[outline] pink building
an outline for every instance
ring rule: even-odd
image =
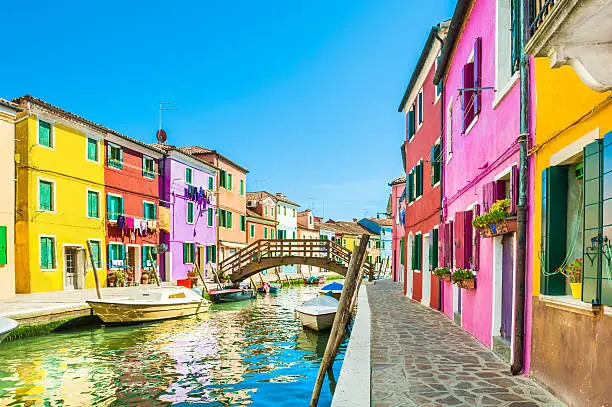
[[[515,215],[518,187],[518,150],[520,99],[518,60],[517,28],[513,24],[512,0],[458,0],[434,79],[435,84],[442,80],[443,86],[444,131],[443,140],[443,222],[440,226],[440,263],[455,269],[472,269],[476,277],[476,289],[463,289],[449,282],[442,282],[442,309],[444,313],[486,345],[510,362],[513,356],[510,351],[515,338],[514,313],[516,232],[512,231],[485,239],[472,226],[472,219],[488,210],[493,202],[509,197],[511,204],[510,212]],[[525,372],[529,371],[528,360],[525,360]]]
[[[392,268],[392,279],[396,282],[404,282],[404,276],[405,256],[406,250],[404,234],[404,229],[406,205],[404,198],[406,184],[406,177],[402,176],[389,184],[392,188],[392,192],[390,198],[391,213],[392,219],[392,257],[393,261]]]

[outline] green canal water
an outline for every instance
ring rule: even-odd
[[[0,344],[0,406],[245,406],[303,406],[308,404],[314,383],[329,334],[318,335],[311,331],[304,331],[294,314],[294,306],[316,295],[317,287],[284,288],[277,295],[259,295],[256,300],[227,304],[215,304],[208,313],[193,317],[133,326],[99,326]],[[346,339],[324,384],[319,406],[329,406],[346,347]]]

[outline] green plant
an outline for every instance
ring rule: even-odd
[[[124,283],[127,277],[127,273],[126,272],[122,270],[119,270],[115,272],[116,278],[117,283],[122,284]]]
[[[475,277],[472,270],[470,269],[458,269],[452,273],[451,278],[454,283],[461,281],[468,280],[476,278]]]
[[[573,262],[563,267],[558,269],[557,271],[564,275],[569,283],[578,283],[582,282],[583,258],[579,258],[574,260]]]
[[[508,199],[497,200],[494,204],[492,204],[488,212],[486,212],[479,216],[475,217],[472,221],[472,225],[476,228],[484,228],[488,227],[492,224],[500,222],[506,218],[509,214],[508,210],[510,206],[510,200]]]
[[[442,277],[446,275],[450,275],[451,274],[451,270],[447,267],[438,267],[434,269],[434,275],[438,277]]]

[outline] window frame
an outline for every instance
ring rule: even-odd
[[[47,117],[43,116],[41,117],[37,116],[36,120],[36,144],[41,147],[51,150],[55,151],[55,121]],[[49,133],[50,145],[48,146],[40,143],[40,123],[41,121],[45,123],[49,124]]]
[[[215,187],[214,184],[214,180],[213,176],[208,175],[208,190],[210,191],[214,191]]]
[[[151,157],[144,155],[142,157],[142,171],[143,177],[150,179],[155,179],[156,175],[155,168],[155,159]],[[147,170],[146,167],[146,163],[149,162],[152,164],[152,171]]]
[[[214,227],[214,210],[212,207],[208,207],[207,210],[207,226],[210,227]]]
[[[39,269],[44,272],[54,271],[58,271],[57,247],[57,240],[56,235],[44,234],[39,234],[38,245],[39,254],[38,258],[39,262]],[[43,238],[47,239],[51,239],[53,244],[52,251],[52,268],[42,268],[42,253],[41,246]]]
[[[156,203],[151,201],[143,200],[143,219],[146,220],[157,220],[157,205]],[[146,210],[145,210],[147,205],[152,205],[154,214],[154,218],[147,218],[146,215]]]
[[[56,184],[55,180],[50,178],[38,177],[37,180],[37,201],[38,199],[37,211],[41,212],[52,213],[57,213],[57,204],[56,199],[57,193]],[[51,208],[50,210],[44,209],[41,208],[41,198],[40,189],[41,181],[47,183],[51,184],[51,196],[50,200]]]
[[[89,243],[91,244],[96,243],[98,246],[98,257],[96,265],[99,271],[101,269],[103,264],[104,264],[102,254],[102,240],[100,239],[88,239]],[[88,253],[87,258],[88,270],[92,270],[93,268],[91,262],[91,258],[90,260],[89,255]]]
[[[186,241],[184,242],[183,243],[183,264],[189,264],[193,265],[195,262],[195,242]],[[189,253],[190,253],[190,259],[186,259],[185,256],[186,251],[185,249],[185,245],[189,245],[190,246],[187,246],[192,248]],[[191,262],[190,262],[186,260],[191,260]]]
[[[108,268],[111,270],[124,268],[125,264],[122,264],[122,266],[113,266],[112,263],[113,260],[121,260],[125,262],[126,253],[126,249],[127,245],[126,245],[121,242],[108,242],[107,244],[108,256]],[[122,248],[120,252],[122,253],[122,259],[113,259],[111,255],[111,251],[110,247],[112,246],[117,246]]]
[[[245,191],[244,184],[244,180],[240,179],[239,184],[240,182],[239,191],[240,196],[244,196],[244,189]]]
[[[87,161],[100,164],[100,139],[87,134],[86,139],[86,152],[85,156]],[[96,146],[96,160],[94,160],[90,159],[89,154],[89,145],[90,141],[94,141]]]
[[[86,188],[86,217],[90,219],[101,219],[101,208],[100,201],[101,191],[89,188]],[[89,194],[94,192],[97,196],[97,216],[92,216],[90,215],[89,198]]]
[[[123,157],[123,147],[119,145],[112,143],[109,142],[107,145],[108,151],[107,163],[107,167],[117,170],[122,170],[124,162]],[[111,158],[111,154],[113,150],[113,149],[117,149],[119,152],[120,159],[119,160]]]
[[[251,223],[251,224],[247,225],[249,226],[249,235],[252,239],[253,238],[255,237],[255,225]]]
[[[186,213],[185,217],[186,216],[185,220],[187,224],[194,224],[195,222],[195,206],[194,202],[188,200],[186,203]],[[190,208],[191,210],[191,222],[190,219]]]
[[[119,215],[125,215],[125,209],[122,204],[121,213],[117,213],[116,218],[114,219],[109,218],[109,217],[111,213],[109,210],[108,206],[108,197],[118,198],[122,201],[119,202],[124,202],[123,200],[123,196],[120,194],[113,193],[111,192],[107,192],[106,197],[107,195],[106,201],[107,199],[107,210],[106,217],[107,219],[116,221]]]
[[[185,175],[184,179],[186,184],[189,185],[193,185],[193,169],[190,167],[186,166],[185,169]]]
[[[154,268],[156,263],[157,263],[155,256],[152,255],[153,261],[153,265],[148,265],[144,262],[146,261],[150,261],[147,259],[149,258],[145,259],[145,255],[146,251],[145,248],[149,248],[154,249],[155,245],[153,244],[143,243],[141,247],[141,251],[140,255],[141,259],[141,269],[149,269]]]
[[[418,115],[418,119],[416,120],[417,124],[416,128],[415,133],[419,131],[423,124],[424,109],[423,106],[424,102],[424,97],[423,88],[421,88],[417,95]]]

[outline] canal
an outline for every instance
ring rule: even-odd
[[[98,326],[0,344],[0,406],[168,406],[172,405],[217,406],[299,406],[308,404],[329,333],[321,335],[303,330],[293,311],[296,305],[315,296],[318,287],[283,288],[278,294],[259,296],[256,300],[227,304],[215,304],[208,313],[193,317],[133,326]],[[346,347],[346,339],[324,385],[319,406],[329,406]]]

